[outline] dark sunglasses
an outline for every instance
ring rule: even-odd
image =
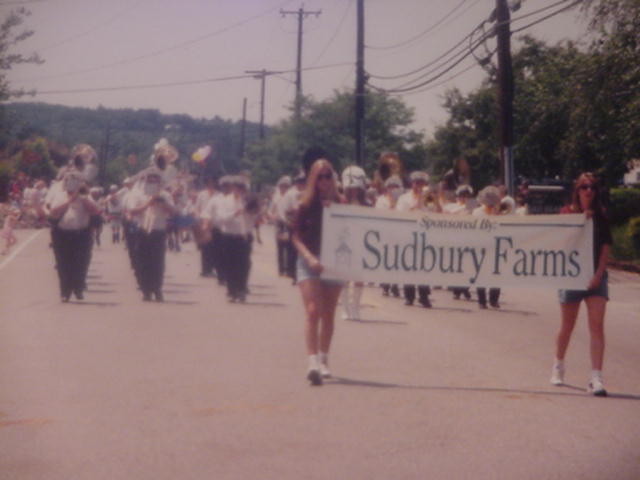
[[[317,180],[323,180],[321,179],[330,180],[333,178],[333,175],[330,173],[326,173],[322,174],[319,174],[317,178],[319,179]]]
[[[580,190],[589,190],[596,191],[597,189],[595,185],[590,185],[584,184],[579,187]]]

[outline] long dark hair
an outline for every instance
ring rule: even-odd
[[[318,177],[321,171],[327,169],[332,173],[333,178],[331,182],[332,188],[331,199],[337,202],[340,198],[337,189],[335,177],[335,173],[331,164],[327,159],[317,159],[311,166],[308,176],[305,189],[301,197],[300,206],[306,208],[310,207],[314,202],[319,201],[319,197],[317,187],[317,183]]]

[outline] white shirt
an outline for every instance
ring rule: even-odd
[[[377,209],[384,209],[388,210],[393,209],[392,205],[391,200],[387,194],[383,194],[378,197],[375,203],[374,207]]]
[[[80,230],[88,228],[90,219],[90,212],[85,206],[81,198],[77,197],[69,206],[58,222],[58,227],[62,230]],[[69,199],[67,192],[62,191],[51,200],[51,208],[54,209],[67,202]],[[89,197],[84,200],[94,203]]]
[[[226,197],[220,192],[215,192],[210,198],[200,213],[200,218],[204,220],[210,221],[215,227],[220,222],[218,212],[220,202]]]
[[[141,226],[146,232],[166,230],[169,219],[171,215],[163,206],[154,203],[144,210]],[[167,191],[161,191],[158,195],[168,206],[173,207],[174,205],[172,197]],[[151,197],[141,192],[140,197],[140,205],[145,205],[150,199]]]
[[[299,206],[303,191],[294,186],[287,191],[283,197],[281,201],[282,202],[280,207],[283,213],[284,220],[288,222],[292,220]]]
[[[399,197],[396,206],[396,210],[401,211],[419,210],[420,211],[428,211],[432,210],[425,206],[421,195],[414,195],[413,190],[409,190],[403,194]]]
[[[236,198],[234,194],[229,194],[222,197],[217,206],[217,217],[219,221],[219,226],[222,232],[231,235],[246,235],[251,233],[253,225],[247,225],[247,220],[246,215],[242,213],[237,213],[244,209],[244,199],[240,198]]]
[[[195,214],[198,218],[202,218],[202,213],[213,194],[213,192],[210,192],[207,188],[198,193],[195,204]]]

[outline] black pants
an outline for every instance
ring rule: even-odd
[[[224,260],[223,257],[223,247],[222,234],[221,230],[217,228],[213,228],[212,234],[211,247],[211,255],[212,263],[218,277],[218,283],[225,283],[224,268],[221,266]]]
[[[142,230],[133,223],[127,222],[125,226],[125,241],[130,261],[131,268],[133,269],[138,287],[142,288],[140,277],[140,271],[138,257],[139,259],[139,246]]]
[[[223,269],[226,280],[227,290],[228,297],[235,299],[244,297],[248,290],[248,280],[251,263],[250,261],[251,247],[251,239],[247,237],[239,235],[231,235],[225,234],[223,237],[224,267]]]
[[[77,294],[82,292],[85,288],[86,284],[86,277],[90,256],[92,237],[89,229],[77,230],[64,230],[56,228],[52,233],[52,240],[60,287],[60,292],[61,296],[67,297],[73,292]]]
[[[210,242],[205,243],[200,246],[201,264],[201,274],[205,275],[209,275],[213,273],[215,263],[214,250],[214,239],[212,234]]]
[[[418,295],[418,302],[424,305],[429,302],[429,297],[431,290],[429,286],[425,285],[417,285]],[[403,289],[404,291],[404,296],[407,303],[413,303],[415,299],[416,293],[416,285],[404,285]]]
[[[166,238],[166,232],[162,230],[155,230],[149,233],[142,231],[139,238],[136,259],[141,290],[146,295],[153,293],[161,292],[165,266]]]
[[[498,288],[489,288],[489,301],[490,305],[494,306],[498,305],[501,290]],[[478,303],[481,305],[486,306],[487,302],[486,289],[484,288],[477,288],[478,299]]]
[[[276,221],[276,235],[277,257],[277,262],[278,274],[282,276],[287,274],[288,239],[288,232],[287,227],[285,223],[281,221]]]

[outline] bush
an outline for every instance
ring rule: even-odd
[[[626,229],[626,236],[630,246],[633,248],[636,258],[640,258],[640,217],[633,217],[629,222]]]
[[[632,217],[636,215],[640,212],[640,188],[616,188],[611,190],[610,195],[610,203],[608,211],[611,223],[614,225],[621,225],[627,222]]]

